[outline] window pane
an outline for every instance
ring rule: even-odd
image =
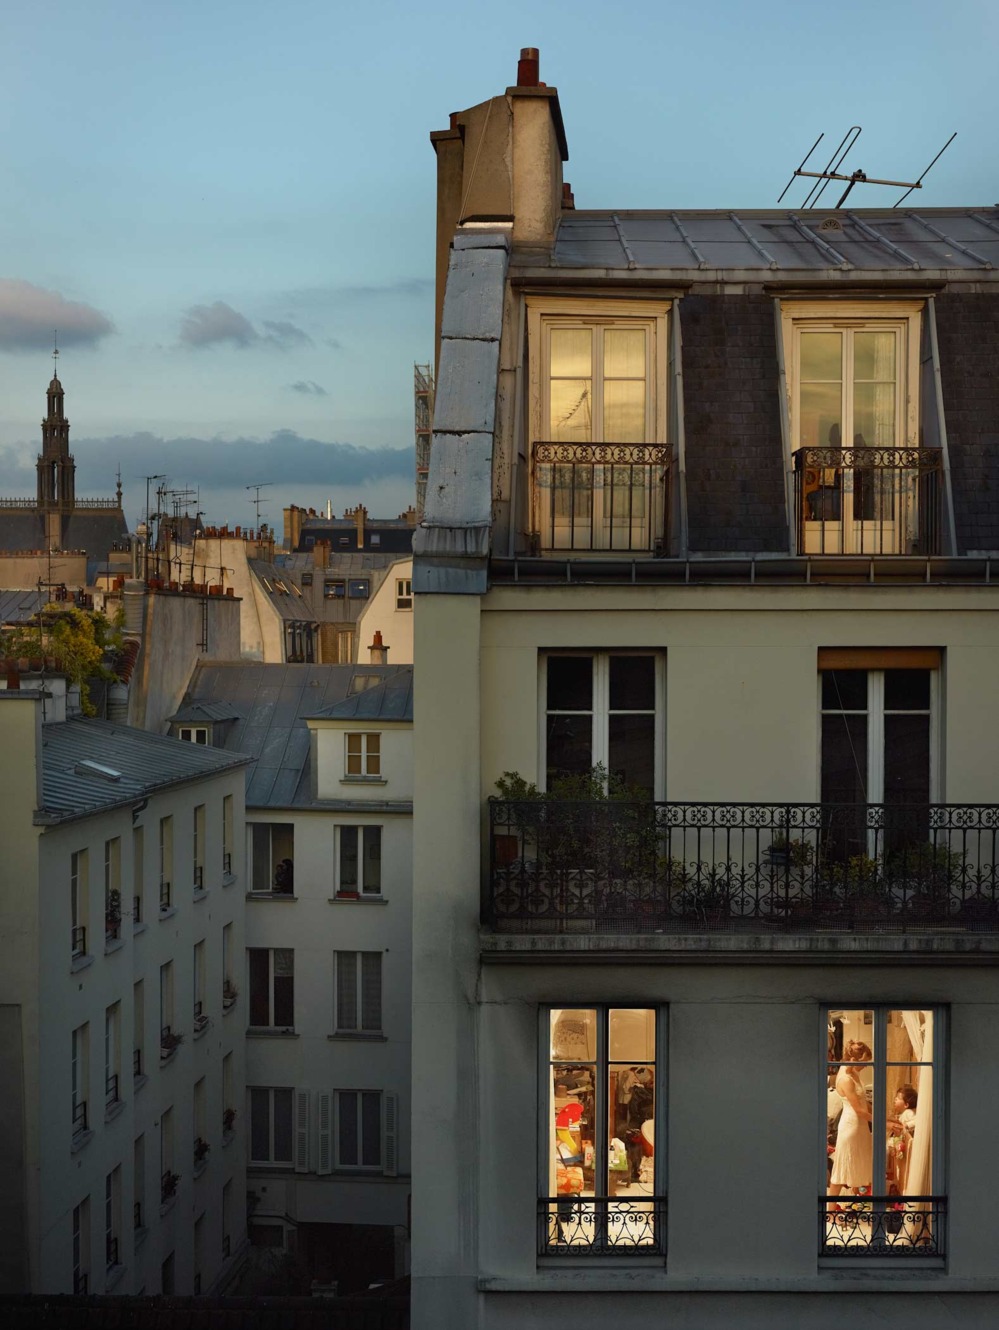
[[[864,381],[895,381],[895,366],[896,336],[895,331],[855,331],[854,336],[854,374],[855,384]]]
[[[577,716],[553,715],[548,718],[547,753],[547,774],[549,782],[560,775],[576,775],[588,772],[592,766],[592,718],[588,715]]]
[[[370,1031],[380,1031],[382,1027],[381,992],[381,976],[382,956],[380,952],[363,952],[361,956],[361,983],[362,1029]]]
[[[867,801],[867,717],[854,715],[822,715],[822,762],[820,796],[822,804],[834,806],[823,810],[823,851],[827,858],[839,861],[867,854],[866,812],[863,806]]]
[[[596,1057],[596,1040],[597,1022],[596,1011],[589,1009],[554,1009],[550,1014],[551,1056],[553,1061],[576,1061],[593,1062]]]
[[[270,1157],[270,1095],[267,1089],[250,1089],[251,1131],[251,1159],[259,1161],[268,1161]]]
[[[564,379],[551,381],[550,442],[590,442],[592,435],[591,388],[589,380]]]
[[[338,1154],[339,1162],[344,1165],[356,1165],[358,1161],[358,1112],[357,1095],[352,1092],[343,1092],[338,1095]]]
[[[275,949],[273,953],[274,963],[274,1025],[282,1027],[294,1027],[294,951],[290,949]]]
[[[612,1065],[608,1069],[608,1160],[607,1196],[632,1196],[652,1195],[653,1187],[654,1114],[655,1072],[652,1065]]]
[[[381,892],[381,827],[365,827],[363,833],[364,855],[364,869],[363,888],[365,892],[377,893]]]
[[[840,381],[842,376],[842,334],[838,332],[802,332],[800,340],[800,372],[802,381]]]
[[[853,444],[857,447],[894,447],[896,443],[895,408],[895,384],[856,384],[854,392],[854,431]]]
[[[655,719],[653,715],[612,715],[608,719],[608,768],[610,773],[620,778],[627,785],[636,787],[652,798],[654,790]]]
[[[591,656],[549,656],[547,662],[547,706],[549,710],[574,711],[590,711],[592,707],[592,683],[593,661]]]
[[[800,388],[799,445],[805,447],[842,447],[842,416],[841,389],[839,384],[809,384],[803,383]]]
[[[611,1062],[653,1063],[655,1059],[655,1011],[651,1009],[612,1009],[609,1014],[608,1055]]]
[[[607,381],[604,385],[604,402],[602,440],[606,442],[635,443],[645,442],[646,391],[644,381],[631,380]]]
[[[293,1159],[292,1134],[293,1091],[289,1089],[274,1089],[273,1094],[274,1132],[274,1161],[289,1162]]]
[[[556,1009],[549,1013],[551,1070],[549,1114],[550,1132],[548,1195],[563,1197],[594,1194],[596,1150],[595,1139],[595,1104],[597,1025],[597,1011],[589,1009]],[[592,1239],[592,1230],[573,1222],[570,1226],[576,1238]],[[565,1207],[567,1222],[573,1213],[571,1202],[562,1201],[559,1214]]]
[[[863,670],[834,670],[822,672],[822,710],[839,711],[867,711],[867,672]]]
[[[635,656],[611,656],[609,661],[610,671],[610,710],[644,710],[653,711],[655,706],[655,659],[650,655]]]
[[[358,876],[358,828],[354,826],[345,826],[340,828],[340,873],[339,886],[345,890],[357,890]]]
[[[853,1193],[856,1188],[865,1187],[870,1191],[874,1177],[871,1123],[873,1080],[874,1013],[869,1010],[844,1010],[830,1012],[828,1025],[827,1102],[827,1137],[831,1149],[827,1164],[830,1194],[837,1195],[842,1191]]]
[[[365,1092],[361,1094],[362,1106],[362,1164],[373,1167],[381,1166],[381,1095],[377,1092]]]
[[[367,734],[367,762],[366,775],[380,775],[380,734]]]
[[[592,331],[588,328],[552,328],[550,336],[550,371],[553,378],[564,378],[587,379],[591,376],[592,352]]]
[[[930,670],[899,669],[885,671],[885,709],[890,711],[901,710],[930,710]]]
[[[336,960],[337,982],[337,1028],[345,1030],[355,1030],[358,1026],[357,999],[357,952],[337,952]]]
[[[249,1022],[251,1026],[270,1026],[269,975],[269,952],[265,949],[254,948],[249,950],[248,955],[249,962],[250,1004]]]
[[[252,855],[253,889],[260,891],[270,891],[271,885],[270,824],[252,824]]]
[[[646,330],[642,328],[607,328],[604,332],[604,360],[603,367],[605,378],[638,378],[644,380],[646,372]]]

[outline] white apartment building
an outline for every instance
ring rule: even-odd
[[[995,1325],[999,1316],[994,1234],[983,1216],[999,1181],[993,1107],[999,1092],[999,810],[994,737],[999,713],[999,466],[999,210],[992,207],[795,211],[576,211],[561,171],[568,154],[557,93],[538,79],[537,51],[523,51],[516,86],[453,117],[433,138],[438,160],[438,386],[425,515],[414,540],[416,660],[414,884],[413,1329],[636,1325],[774,1327]]]
[[[315,1280],[349,1292],[407,1271],[408,1245],[411,959],[412,667],[243,664],[200,667],[172,724],[174,732],[200,743],[248,753],[255,759],[247,784],[246,950],[240,985],[246,1052],[250,1242],[299,1253]]]
[[[245,1250],[246,1125],[239,1093],[245,1081],[244,1000],[230,999],[244,947],[244,847],[242,839],[245,758],[106,722],[66,716],[62,681],[46,679],[46,693],[10,688],[0,696],[4,759],[0,779],[4,852],[0,866],[0,1001],[2,1085],[0,1147],[5,1183],[0,1209],[2,1287],[10,1293],[203,1293],[224,1288]]]

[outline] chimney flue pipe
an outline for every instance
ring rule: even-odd
[[[517,74],[517,87],[539,87],[539,48],[521,48]]]

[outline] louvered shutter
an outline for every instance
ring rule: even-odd
[[[332,1171],[332,1119],[333,1097],[330,1092],[317,1092],[316,1099],[317,1138],[317,1165],[316,1172],[321,1175],[329,1175]]]
[[[383,1173],[388,1176],[396,1176],[398,1169],[398,1095],[386,1092],[383,1097],[383,1147],[382,1151]]]
[[[295,1146],[294,1167],[296,1173],[304,1173],[309,1171],[309,1117],[310,1097],[308,1091],[295,1090]]]

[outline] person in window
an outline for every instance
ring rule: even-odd
[[[844,1049],[845,1062],[841,1065],[835,1079],[835,1089],[842,1102],[832,1172],[829,1183],[829,1196],[837,1197],[846,1188],[857,1194],[870,1191],[872,1178],[872,1139],[869,1126],[872,1116],[858,1066],[849,1064],[868,1063],[872,1061],[872,1051],[864,1042],[854,1040],[847,1043]]]
[[[894,1098],[894,1116],[887,1119],[888,1134],[887,1147],[887,1182],[889,1195],[899,1195],[905,1191],[908,1159],[915,1128],[918,1094],[913,1086],[908,1084],[900,1087]]]
[[[293,862],[288,858],[284,858],[276,867],[274,879],[274,888],[276,893],[283,894],[293,894]]]

